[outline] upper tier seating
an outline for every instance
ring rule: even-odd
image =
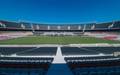
[[[29,23],[23,22],[19,22],[21,23],[19,24],[24,26],[26,30],[31,30],[31,24]]]
[[[103,23],[97,24],[95,25],[95,29],[109,29],[109,26],[112,25],[112,22],[107,22],[109,23]]]
[[[84,24],[86,25],[85,29],[88,30],[94,30],[96,25],[95,23],[92,23],[88,24]]]
[[[21,25],[19,24],[21,23],[14,22],[4,21],[0,21],[3,25],[4,24],[6,28],[15,29],[22,29]]]
[[[101,23],[93,23],[79,24],[42,24],[36,23],[22,22],[17,22],[3,21],[4,20],[0,21],[0,28],[4,28],[16,30],[17,29],[28,30],[32,30],[36,31],[34,30],[38,31],[36,30],[47,31],[49,30],[54,31],[56,30],[61,31],[59,30],[63,31],[67,31],[65,30],[69,31],[71,30],[72,31],[80,31],[87,30],[85,31],[96,30],[116,30],[120,29],[120,21],[109,22]]]
[[[119,28],[120,30],[120,21],[116,21],[115,23],[114,21],[114,24],[112,28]]]

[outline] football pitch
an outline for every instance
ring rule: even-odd
[[[87,44],[102,43],[107,43],[111,44],[115,43],[113,44],[120,43],[120,41],[114,41],[101,39],[97,38],[89,37],[73,36],[29,36],[27,37],[17,38],[13,39],[5,40],[0,41],[1,46],[2,44],[5,45],[3,44],[8,44],[13,45],[11,44],[15,45],[16,44],[21,45],[24,44],[22,45],[26,44],[24,45],[29,44],[27,45],[32,44]]]

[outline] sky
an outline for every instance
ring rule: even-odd
[[[17,21],[35,22],[38,23],[81,23],[102,22],[107,22],[111,21],[120,20],[120,0],[0,0],[0,20]]]

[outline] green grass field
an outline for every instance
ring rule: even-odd
[[[11,45],[16,44],[20,45],[25,44],[90,44],[93,43],[91,44],[96,43],[107,43],[111,44],[116,43],[114,44],[119,43],[120,43],[120,41],[113,41],[101,39],[91,37],[87,37],[73,36],[53,36],[55,37],[49,36],[28,36],[30,37],[25,37],[13,39],[5,40],[0,41],[1,46],[3,44],[10,44]]]

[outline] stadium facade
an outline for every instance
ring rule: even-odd
[[[74,45],[70,44],[66,45],[51,45],[47,44],[49,45],[0,45],[0,75],[120,75],[120,56],[119,58],[120,52],[120,45],[118,44],[92,44],[90,45],[86,44]],[[40,24],[34,23],[20,22],[0,21],[0,31],[3,32],[8,32],[9,34],[9,31],[16,32],[20,32],[22,31],[27,32],[31,32],[35,35],[63,35],[61,36],[67,35],[71,36],[70,35],[74,36],[76,35],[78,36],[84,33],[85,32],[120,32],[120,21],[118,21],[103,23],[95,24],[97,23],[81,24]]]

